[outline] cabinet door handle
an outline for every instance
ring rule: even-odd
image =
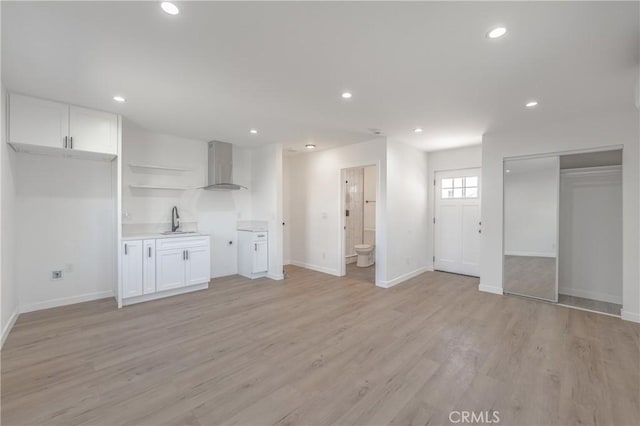
[[[127,255],[128,255],[128,246],[126,243],[124,246],[124,254]]]
[[[148,247],[148,257],[151,258],[152,256],[152,254],[151,247]]]
[[[186,254],[186,259],[189,260],[189,252],[187,249]]]
[[[183,261],[186,260],[186,251],[183,250]]]
[[[66,149],[68,146],[68,136],[65,136],[64,139],[64,148]]]
[[[70,145],[70,149],[73,149],[73,137],[69,137]]]
[[[257,244],[258,243],[254,244],[254,251],[258,252],[257,251]]]

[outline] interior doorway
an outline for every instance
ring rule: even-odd
[[[440,171],[435,172],[434,217],[434,270],[474,276],[479,276],[480,272],[481,198],[481,174],[479,168],[458,170]]]
[[[342,181],[342,231],[343,274],[350,278],[376,284],[376,235],[378,180],[377,165],[366,166],[343,169],[341,173]]]

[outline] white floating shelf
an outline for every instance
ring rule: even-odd
[[[148,164],[137,164],[131,163],[128,165],[132,168],[150,169],[155,170],[173,171],[180,172],[186,172],[191,171],[194,169],[188,168],[178,167],[158,165]]]
[[[195,188],[186,187],[172,186],[152,185],[134,184],[130,184],[129,187],[133,189],[137,189],[160,190],[165,190],[182,191],[186,190],[195,189]]]

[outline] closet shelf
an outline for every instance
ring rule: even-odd
[[[194,170],[189,168],[158,165],[150,164],[139,164],[131,163],[128,165],[132,168],[144,169],[161,170],[167,171],[186,172]]]
[[[195,188],[186,187],[174,186],[154,185],[132,184],[128,186],[133,189],[137,189],[160,190],[164,190],[183,191],[193,189]]]

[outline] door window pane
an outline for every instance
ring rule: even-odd
[[[478,194],[478,188],[476,187],[467,187],[469,188],[465,188],[465,198],[477,198]]]
[[[445,199],[448,198],[477,198],[479,193],[479,181],[478,176],[469,176],[465,177],[443,178],[441,180],[441,198]]]

